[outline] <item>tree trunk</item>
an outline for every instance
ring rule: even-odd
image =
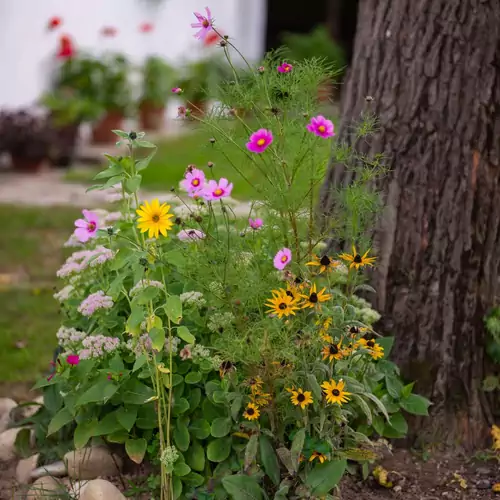
[[[379,118],[379,129],[369,144],[363,141],[354,146],[366,153],[385,153],[390,172],[379,185],[385,196],[385,210],[374,232],[374,248],[378,256],[378,266],[370,277],[377,292],[374,304],[383,315],[382,332],[396,334],[394,357],[410,380],[417,380],[416,389],[433,400],[432,418],[417,422],[417,429],[434,443],[448,440],[471,447],[483,444],[492,418],[481,387],[485,365],[483,317],[495,301],[500,259],[500,0],[361,0],[353,60],[344,91],[340,139],[349,142],[348,126],[369,110]],[[322,208],[328,216],[334,209],[332,186],[350,182],[352,176],[342,166],[331,164],[322,193]]]

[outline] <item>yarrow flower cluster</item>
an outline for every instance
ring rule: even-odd
[[[218,282],[211,282],[208,286],[209,291],[215,295],[223,295],[224,291],[222,283]]]
[[[137,357],[145,352],[149,353],[153,351],[152,342],[151,337],[147,334],[142,334],[137,340],[132,338],[128,340],[125,347],[132,351]]]
[[[174,446],[166,446],[163,452],[160,457],[160,460],[162,464],[166,467],[170,467],[174,465],[174,463],[178,460],[179,456],[179,454],[177,450]]]
[[[146,288],[151,287],[155,287],[161,289],[165,288],[164,287],[163,283],[159,282],[160,281],[152,280],[142,279],[134,285],[132,289],[130,291],[130,296],[134,296]]]
[[[82,342],[83,349],[79,352],[80,359],[99,358],[116,350],[120,345],[120,339],[115,337],[107,337],[103,335],[87,336]]]
[[[70,328],[63,326],[61,326],[56,334],[58,341],[60,346],[65,347],[72,346],[80,342],[86,338],[87,334],[74,328]]]
[[[101,245],[92,250],[83,250],[75,252],[68,258],[61,268],[57,271],[56,275],[61,278],[65,278],[71,276],[71,275],[80,273],[89,267],[96,267],[114,258],[115,254],[112,250],[106,248]]]
[[[71,295],[75,288],[71,285],[67,285],[58,292],[53,295],[53,297],[61,303],[69,299]]]
[[[230,312],[226,312],[222,313],[216,313],[210,317],[207,327],[213,332],[220,332],[231,325],[235,318],[235,316]]]
[[[101,290],[97,292],[90,295],[85,299],[82,302],[78,308],[78,311],[83,315],[89,317],[93,315],[96,310],[103,309],[108,309],[112,308],[114,303],[112,297],[105,295],[104,291]]]
[[[170,337],[165,340],[165,351],[168,353],[172,352],[172,354],[177,354],[178,351],[178,347],[181,341],[181,339],[177,337]]]
[[[197,307],[202,307],[207,303],[201,292],[193,291],[181,293],[180,298],[181,302],[186,305],[191,305]]]

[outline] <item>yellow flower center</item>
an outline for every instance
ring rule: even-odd
[[[220,188],[218,188],[212,193],[216,196],[220,196],[225,192]]]
[[[195,179],[192,181],[192,185],[194,186],[198,186],[200,183],[199,179]]]
[[[202,21],[202,25],[204,28],[208,28],[210,25],[209,21],[207,20],[209,19],[205,19]]]
[[[287,262],[288,259],[287,256],[286,257],[285,255],[281,257],[281,262],[283,263]]]
[[[265,144],[265,139],[260,139],[257,141],[257,145],[261,146]]]
[[[284,72],[289,72],[290,71],[290,67],[289,66],[285,66],[284,70],[286,71]]]
[[[152,216],[152,221],[156,223],[158,223],[160,219],[159,215],[156,214]]]
[[[322,125],[318,127],[318,130],[323,133],[324,131],[325,133],[326,128],[325,130],[325,126]]]

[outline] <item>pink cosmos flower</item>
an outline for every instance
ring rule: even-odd
[[[256,230],[263,226],[263,220],[259,218],[255,219],[249,218],[249,224],[252,229]]]
[[[154,30],[154,26],[153,24],[148,22],[143,22],[139,27],[139,31],[143,33],[149,33],[153,31]]]
[[[193,229],[185,229],[180,231],[177,235],[178,239],[182,241],[195,241],[204,239],[206,236],[204,232],[199,230]]]
[[[330,137],[335,136],[334,129],[334,124],[323,116],[319,115],[316,117],[312,117],[310,122],[306,127],[308,131],[314,134],[319,137],[326,138]]]
[[[96,236],[97,231],[99,227],[98,218],[97,214],[90,211],[84,209],[82,212],[85,219],[79,219],[75,221],[75,225],[77,229],[73,232],[80,242],[85,243],[90,239]]]
[[[284,249],[279,250],[275,256],[274,259],[273,264],[274,262],[274,267],[279,270],[283,270],[286,266],[292,259],[292,255],[291,250],[287,248],[282,248]]]
[[[279,66],[277,67],[277,71],[280,73],[289,73],[293,70],[293,66],[291,64],[284,62]]]
[[[219,199],[230,196],[231,192],[233,188],[233,184],[226,179],[222,177],[218,182],[214,180],[210,180],[207,185],[204,189],[201,194],[205,200],[210,201],[218,200]]]
[[[273,142],[273,136],[271,131],[266,129],[259,129],[250,136],[249,141],[246,145],[247,149],[252,152],[259,154],[265,151],[269,145]]]
[[[79,355],[75,354],[72,354],[67,356],[66,360],[68,364],[75,366],[79,364],[80,359]]]
[[[195,168],[192,168],[186,172],[184,180],[181,183],[182,188],[188,192],[189,196],[193,197],[198,194],[200,194],[200,192],[205,186],[205,175],[203,171]]]
[[[194,12],[194,14],[198,21],[197,23],[192,23],[191,26],[193,28],[200,28],[198,32],[193,36],[200,40],[204,40],[207,35],[212,29],[213,24],[215,20],[212,18],[210,9],[205,6],[206,16],[201,15],[200,13]]]
[[[172,93],[176,94],[180,94],[184,91],[179,87],[175,87],[171,89]]]

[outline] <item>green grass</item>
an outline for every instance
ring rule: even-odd
[[[79,210],[72,208],[24,208],[0,205],[0,225],[2,229],[0,237],[0,382],[32,382],[47,369],[57,343],[55,335],[60,323],[58,303],[53,299],[54,287],[58,285],[55,273],[70,251],[61,247],[71,232],[75,218],[79,215]]]

